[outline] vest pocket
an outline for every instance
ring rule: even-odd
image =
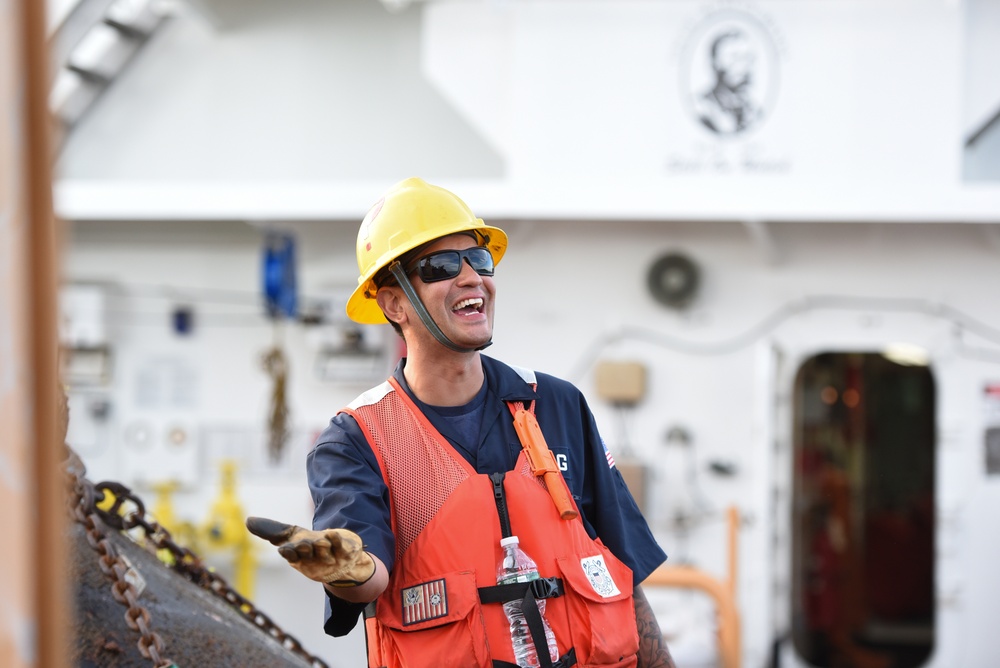
[[[379,598],[376,617],[383,628],[379,638],[383,660],[386,665],[410,668],[438,668],[442,666],[469,667],[489,665],[489,660],[485,627],[480,606],[474,571],[449,573],[405,583]]]
[[[638,638],[632,594],[632,572],[606,549],[595,555],[586,557],[564,557],[556,560],[562,575],[565,591],[565,603],[570,620],[572,643],[576,649],[581,668],[592,665],[613,666],[635,666],[635,656],[638,650]]]

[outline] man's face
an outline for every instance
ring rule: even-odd
[[[445,335],[456,344],[472,349],[485,345],[492,339],[495,292],[493,277],[479,275],[464,259],[460,273],[452,278],[425,284],[415,273],[410,278],[417,293],[430,315]],[[456,234],[439,239],[423,251],[421,257],[441,250],[464,250],[476,246],[477,242],[465,234]],[[412,335],[431,337],[407,301],[411,323],[415,325],[411,330]]]
[[[726,85],[732,88],[736,88],[749,82],[755,62],[755,55],[752,45],[744,35],[740,34],[728,38],[720,43],[715,63],[715,67],[722,77]]]

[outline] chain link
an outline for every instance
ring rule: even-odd
[[[138,595],[134,585],[125,578],[129,568],[115,547],[100,529],[93,486],[70,471],[67,475],[69,482],[68,509],[72,517],[85,528],[88,543],[99,555],[99,565],[102,572],[112,580],[112,594],[114,599],[126,607],[125,619],[129,627],[140,632],[140,639],[137,644],[142,655],[151,660],[155,668],[168,668],[173,662],[161,655],[164,648],[162,638],[150,628],[150,614],[138,601]]]
[[[162,638],[150,629],[150,614],[139,602],[135,587],[124,578],[128,567],[97,525],[98,519],[117,530],[127,532],[139,528],[143,538],[158,550],[166,550],[174,561],[171,568],[192,582],[221,598],[253,624],[279,643],[285,649],[303,658],[314,668],[329,668],[325,662],[307,652],[296,638],[286,633],[250,601],[234,590],[224,578],[206,567],[198,555],[175,542],[167,529],[147,517],[144,504],[128,487],[116,482],[94,483],[69,471],[71,516],[85,528],[88,542],[100,555],[99,564],[103,573],[113,580],[112,594],[116,601],[128,607],[125,617],[128,627],[141,633],[138,646],[143,656],[152,660],[155,668],[166,668],[174,664],[161,656],[164,649]],[[109,508],[102,510],[96,503],[107,499],[113,502]]]

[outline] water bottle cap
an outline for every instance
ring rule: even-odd
[[[501,539],[500,543],[501,547],[506,547],[510,545],[519,545],[519,539],[516,535],[507,537]]]

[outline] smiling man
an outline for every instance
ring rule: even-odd
[[[526,617],[538,666],[673,666],[655,619],[638,584],[665,559],[606,450],[584,397],[573,385],[552,376],[509,366],[480,353],[492,342],[496,288],[493,275],[508,246],[501,229],[487,226],[453,193],[413,177],[394,186],[371,209],[360,226],[357,245],[359,284],[346,306],[349,317],[360,323],[390,323],[406,342],[407,352],[388,381],[366,392],[335,416],[307,459],[309,482],[315,505],[313,531],[261,518],[248,518],[249,530],[273,543],[294,568],[325,586],[328,602],[324,629],[335,637],[347,634],[364,614],[370,667],[509,667],[517,665],[503,603],[517,600]],[[513,535],[537,564],[540,578],[529,584],[496,585],[497,565],[502,558],[501,539]],[[537,423],[551,454],[515,426],[515,418]],[[557,646],[546,652],[545,625],[551,629]],[[540,460],[529,459],[524,448],[544,454]],[[561,489],[570,493],[561,506],[555,502]]]

